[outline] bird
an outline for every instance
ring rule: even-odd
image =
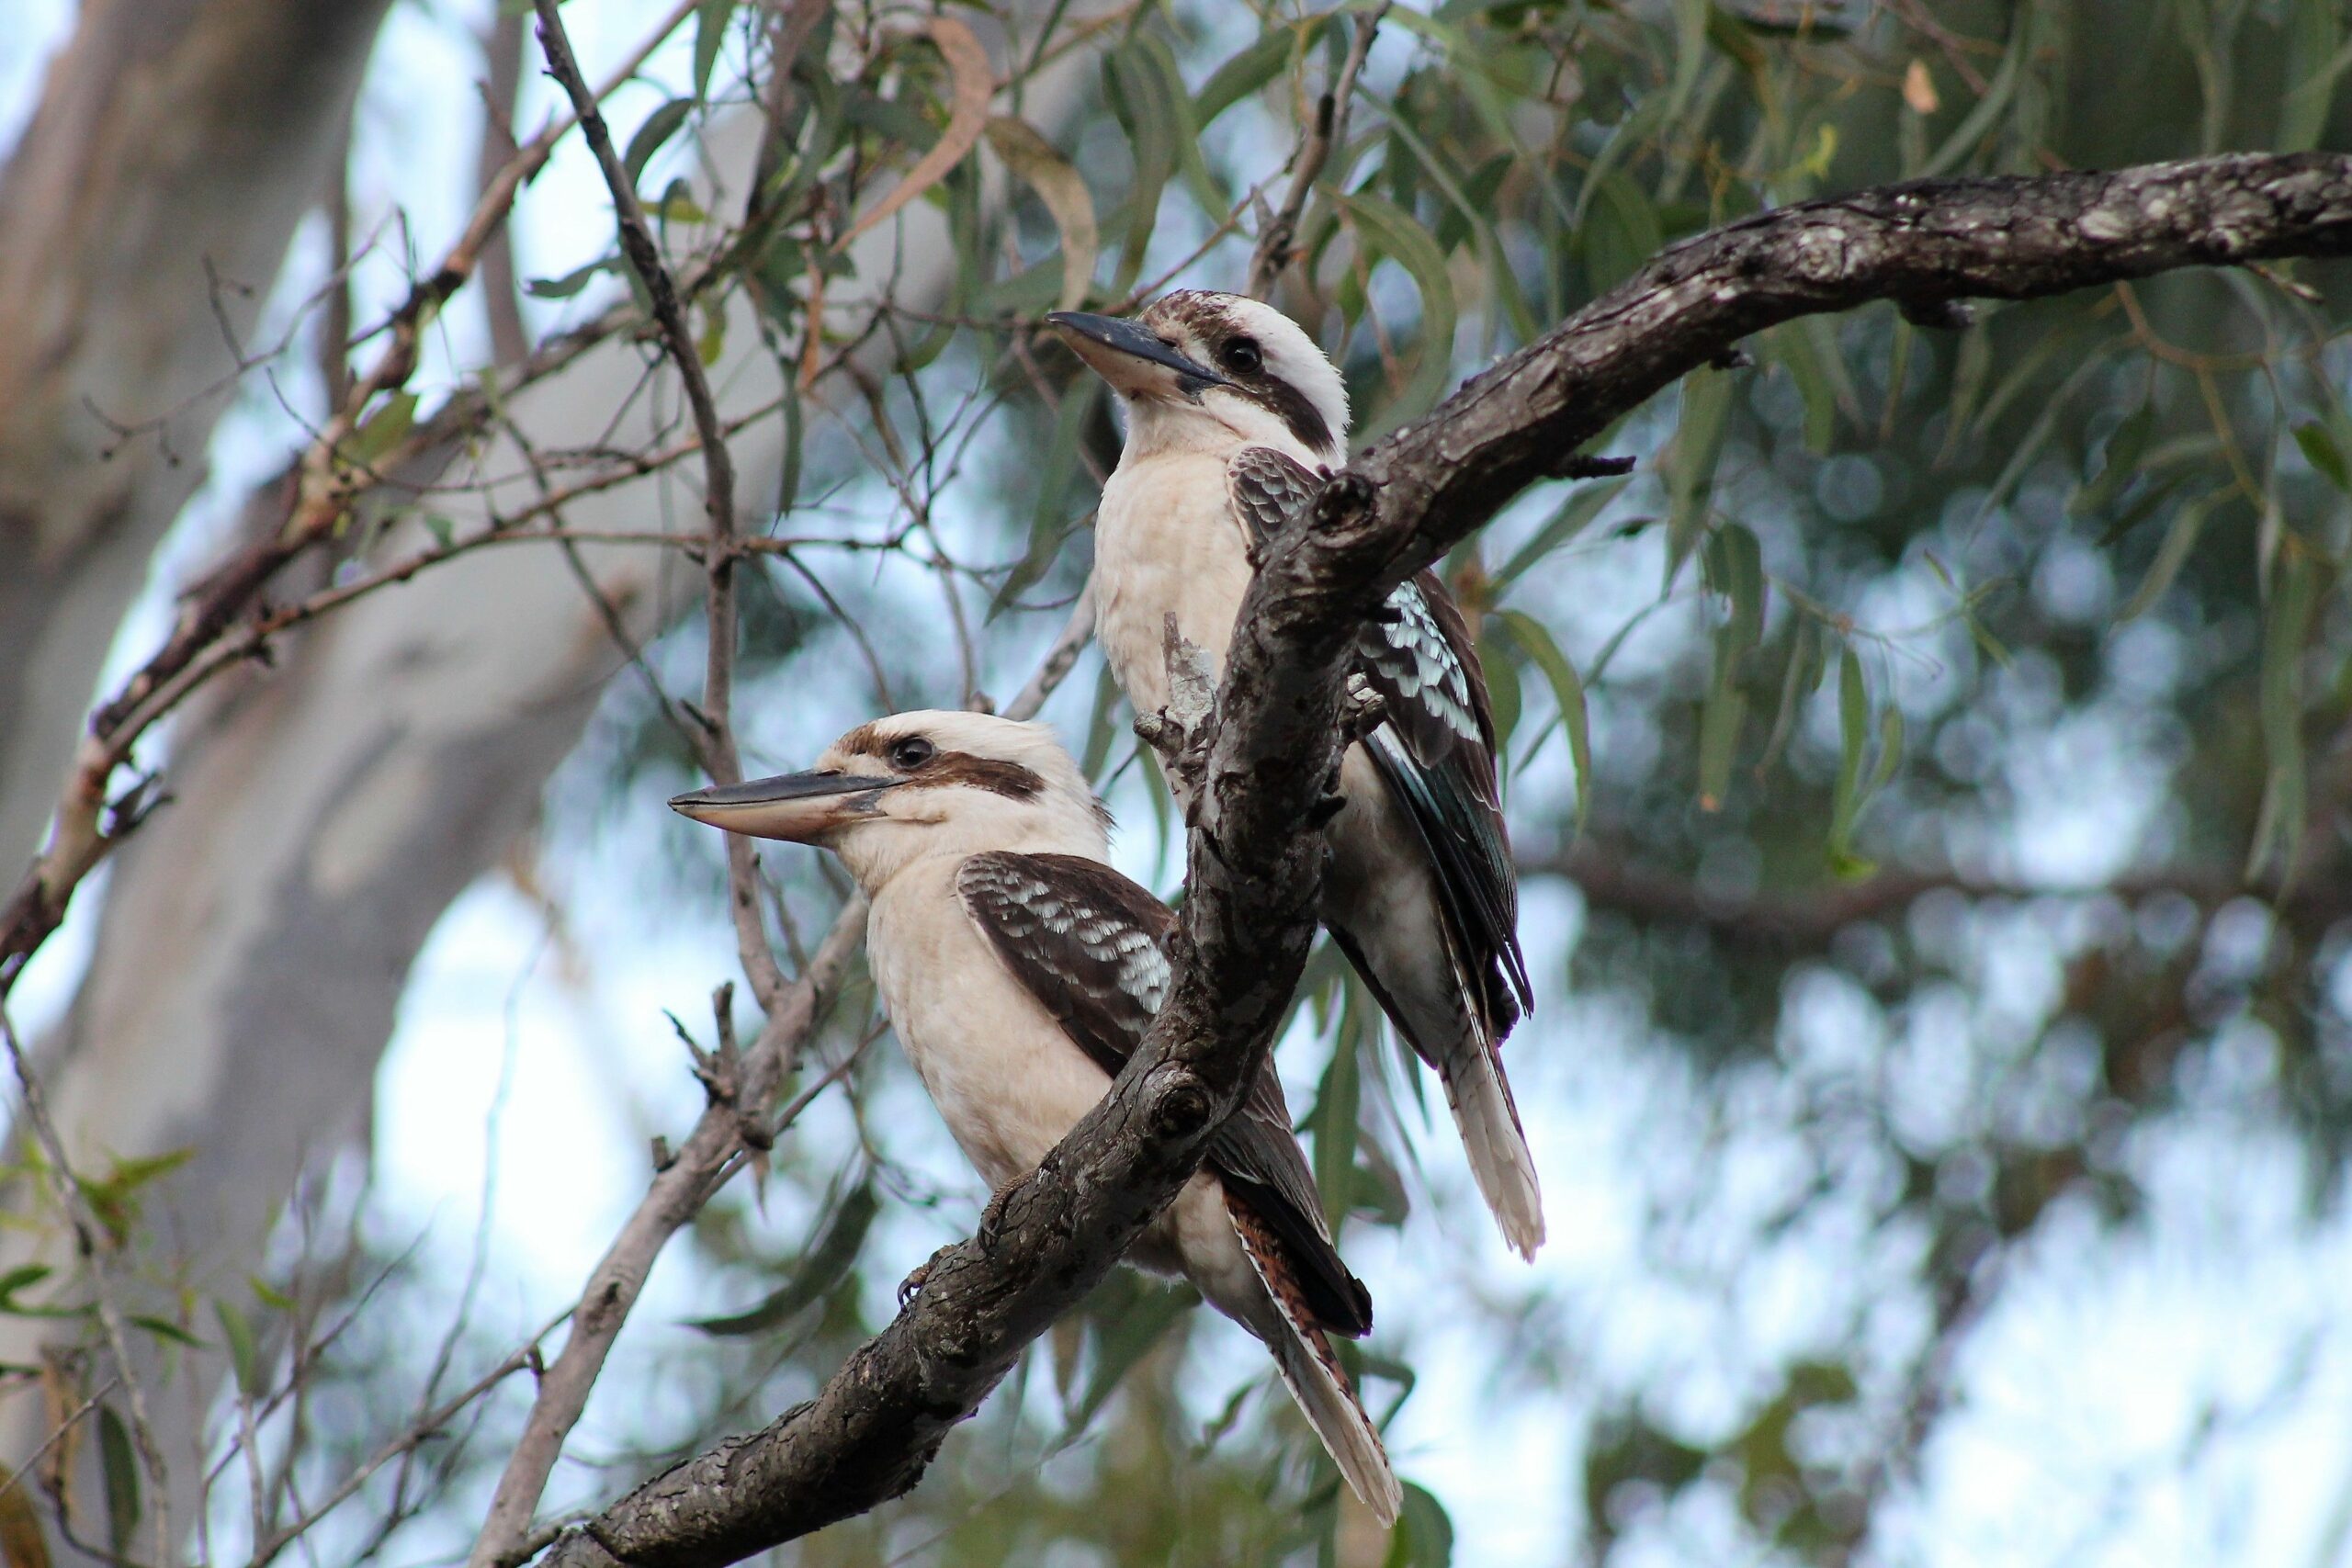
[[[679,795],[670,804],[684,817],[736,833],[812,844],[834,852],[869,899],[869,965],[899,1042],[958,1145],[1001,1201],[1105,1093],[1162,1004],[1170,981],[1171,909],[1107,863],[1109,818],[1078,765],[1046,726],[971,712],[917,710],[873,720],[845,733],[806,772]],[[1272,1065],[1262,1065],[1239,1107],[1213,1140],[1202,1167],[1132,1247],[1127,1259],[1155,1272],[1186,1277],[1210,1304],[1267,1345],[1283,1382],[1352,1490],[1385,1525],[1395,1522],[1402,1495],[1381,1439],[1332,1348],[1330,1335],[1362,1337],[1372,1328],[1372,1297],[1340,1258]]]
[[[1477,1187],[1508,1243],[1531,1260],[1545,1235],[1538,1175],[1499,1055],[1499,1043],[1533,1001],[1517,927],[1517,885],[1500,807],[1489,695],[1464,617],[1441,580],[1426,570],[1397,587],[1357,636],[1350,685],[1379,697],[1384,720],[1343,755],[1320,910],[1324,924],[1409,1047],[1439,1073]],[[1243,295],[1183,289],[1162,297],[1134,319],[1069,311],[1046,316],[1064,342],[1118,394],[1126,411],[1124,451],[1102,490],[1095,525],[1094,593],[1097,639],[1137,714],[1154,715],[1170,701],[1164,634],[1168,622],[1220,669],[1259,551],[1345,459],[1350,408],[1340,374],[1304,330],[1275,308]]]

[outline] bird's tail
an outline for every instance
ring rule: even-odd
[[[1401,1506],[1401,1490],[1378,1433],[1353,1390],[1326,1333],[1310,1312],[1275,1235],[1244,1203],[1228,1198],[1227,1207],[1237,1235],[1272,1305],[1272,1321],[1256,1326],[1273,1354],[1282,1379],[1349,1485],[1384,1527],[1394,1524]]]
[[[1510,1246],[1531,1260],[1544,1240],[1545,1228],[1536,1168],[1494,1044],[1475,1021],[1436,1063],[1475,1180]]]
[[[1502,1068],[1494,1028],[1490,1027],[1449,930],[1441,927],[1451,986],[1393,990],[1382,982],[1383,968],[1405,965],[1377,964],[1354,933],[1327,919],[1327,927],[1413,1053],[1438,1070],[1476,1184],[1508,1244],[1531,1260],[1546,1235],[1535,1165]],[[1377,950],[1394,961],[1392,948]]]

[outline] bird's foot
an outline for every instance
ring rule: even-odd
[[[897,1294],[898,1305],[902,1311],[909,1303],[928,1282],[932,1274],[942,1259],[955,1249],[951,1245],[938,1248],[931,1258],[912,1270],[899,1284]]]
[[[977,1238],[984,1254],[993,1252],[1005,1218],[1005,1211],[1010,1198],[1020,1183],[1015,1181],[995,1190],[982,1213],[977,1233]]]
[[[1350,674],[1340,705],[1340,728],[1344,741],[1350,745],[1362,741],[1386,721],[1388,714],[1386,699],[1360,673]]]

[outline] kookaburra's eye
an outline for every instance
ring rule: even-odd
[[[1254,375],[1262,367],[1262,355],[1259,344],[1250,337],[1238,337],[1229,341],[1220,349],[1218,357],[1224,367],[1237,375]]]
[[[894,743],[888,750],[888,758],[893,766],[902,771],[910,771],[919,767],[932,759],[935,753],[935,746],[922,736],[911,736]]]

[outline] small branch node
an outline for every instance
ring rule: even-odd
[[[1376,492],[1370,480],[1351,469],[1342,469],[1325,483],[1313,505],[1312,523],[1317,529],[1329,530],[1352,522],[1372,509]]]
[[[1966,301],[1950,299],[1912,298],[1897,299],[1898,312],[1904,320],[1923,329],[1940,331],[1958,331],[1966,329],[1974,323],[1976,317],[1973,308]]]
[[[1571,479],[1591,479],[1631,474],[1638,461],[1633,457],[1590,455],[1572,452],[1561,459],[1552,471],[1552,477]]]

